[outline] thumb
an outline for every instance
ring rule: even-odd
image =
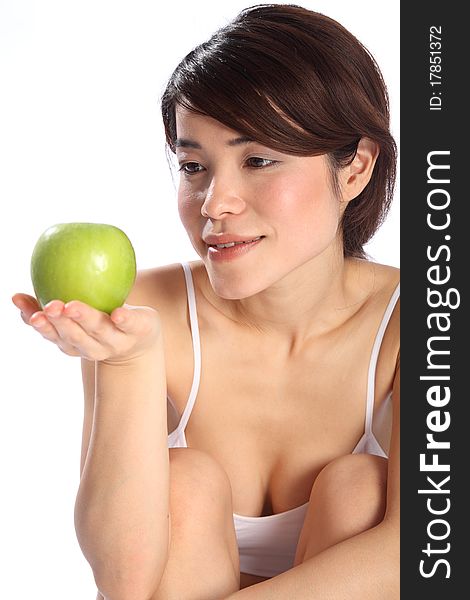
[[[148,317],[147,312],[156,312],[152,309],[145,306],[137,306],[126,304],[123,305],[113,310],[110,316],[112,321],[117,327],[123,331],[135,330],[139,325],[144,325]]]
[[[13,303],[24,315],[28,322],[32,314],[36,312],[41,310],[41,307],[36,299],[30,295],[21,293],[18,293],[13,295],[11,299]]]
[[[135,325],[135,316],[134,312],[126,304],[113,310],[110,317],[115,326],[122,331],[125,332],[132,330]]]
[[[160,317],[157,310],[148,306],[137,306],[124,304],[124,305],[114,310],[111,314],[111,319],[115,326],[124,332],[131,332],[140,335],[146,335],[160,326]]]

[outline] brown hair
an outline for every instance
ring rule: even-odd
[[[260,4],[243,10],[232,22],[220,29],[207,41],[194,48],[180,63],[173,73],[163,94],[161,106],[168,148],[175,154],[176,128],[175,110],[177,103],[196,113],[206,115],[266,146],[285,153],[300,156],[328,155],[332,174],[333,189],[339,195],[337,171],[353,160],[360,137],[368,137],[379,145],[380,150],[371,179],[359,196],[349,202],[342,219],[343,251],[345,256],[366,257],[363,245],[369,241],[386,216],[392,200],[396,169],[396,146],[389,130],[389,107],[387,90],[376,62],[362,44],[347,30],[331,18],[296,5]]]

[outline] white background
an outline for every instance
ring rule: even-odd
[[[178,219],[173,182],[165,155],[159,100],[169,76],[182,57],[250,3],[231,0],[215,3],[211,0],[169,2],[106,0],[0,0],[0,199],[2,210],[0,315],[2,332],[0,447],[2,486],[0,518],[1,562],[0,597],[84,600],[96,597],[92,573],[79,548],[73,525],[73,506],[78,485],[83,402],[79,361],[65,356],[23,323],[9,298],[17,291],[33,293],[28,271],[31,252],[39,235],[51,224],[73,221],[108,222],[123,228],[134,244],[139,269],[197,258]],[[399,2],[304,1],[297,3],[337,19],[368,47],[381,67],[390,92],[392,111],[392,132],[399,142]],[[367,249],[376,261],[399,266],[398,191],[390,216]]]

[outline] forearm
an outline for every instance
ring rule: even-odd
[[[297,600],[399,600],[399,543],[396,528],[392,524],[384,522],[376,527],[329,548],[300,565],[266,581],[244,589],[229,596],[226,600],[287,600],[293,598]]]
[[[97,363],[95,405],[90,444],[77,496],[75,511],[75,522],[78,539],[83,552],[91,566],[100,591],[110,597],[126,597],[126,590],[133,590],[138,598],[137,589],[151,589],[154,580],[163,569],[167,558],[169,531],[169,457],[167,444],[166,383],[163,348],[162,344],[137,362],[120,366]]]

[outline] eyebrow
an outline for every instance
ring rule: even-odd
[[[202,149],[202,145],[195,141],[183,138],[178,138],[175,143],[175,147],[186,147],[198,149]],[[247,136],[242,136],[230,140],[225,144],[228,146],[236,146],[244,144],[253,143],[254,141],[253,139]]]

